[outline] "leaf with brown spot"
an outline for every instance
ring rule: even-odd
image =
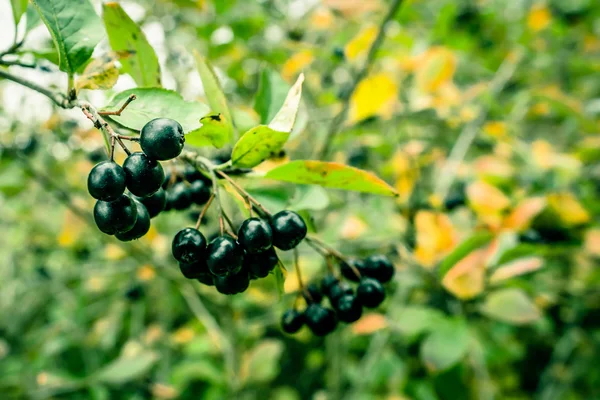
[[[87,65],[82,75],[78,77],[75,85],[77,90],[86,89],[96,90],[101,89],[103,90],[112,88],[117,82],[119,75],[119,71],[115,64],[116,59],[115,55],[108,54],[94,60]]]
[[[287,141],[290,134],[286,132],[277,131],[265,125],[259,125],[245,133],[236,144],[233,150],[231,158],[233,165],[243,168],[252,168],[258,165],[271,156],[277,154],[283,147]]]
[[[397,196],[397,192],[387,183],[370,172],[362,170],[339,163],[310,160],[296,160],[270,170],[265,176],[266,178],[298,184],[313,184],[325,187],[391,196]]]

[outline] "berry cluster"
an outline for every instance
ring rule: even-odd
[[[362,260],[345,260],[340,263],[340,270],[342,277],[349,281],[357,283],[356,291],[347,281],[341,280],[332,274],[326,276],[319,285],[312,283],[303,288],[302,294],[308,305],[304,311],[289,309],[283,314],[281,322],[283,330],[287,333],[294,333],[298,331],[306,324],[316,336],[324,336],[334,331],[339,321],[346,323],[351,323],[359,320],[362,315],[363,307],[370,308],[377,308],[385,298],[385,291],[383,285],[391,280],[394,274],[394,267],[387,257],[380,255],[374,255]],[[324,297],[328,298],[331,308],[321,304]]]
[[[128,241],[140,238],[148,232],[151,218],[157,215],[166,207],[166,196],[161,187],[166,176],[159,161],[168,160],[176,157],[182,152],[185,140],[183,129],[178,122],[165,118],[158,118],[147,123],[142,129],[139,138],[129,140],[139,140],[142,152],[129,153],[121,168],[113,159],[112,154],[110,160],[101,162],[92,169],[88,177],[88,190],[91,196],[98,200],[94,208],[94,219],[99,229],[106,234],[115,235],[119,240]],[[130,194],[125,194],[126,188]]]
[[[219,293],[231,295],[243,292],[248,288],[250,280],[266,277],[275,267],[279,261],[274,247],[284,250],[290,250],[297,246],[305,237],[307,233],[307,227],[302,217],[292,211],[285,210],[264,219],[252,217],[244,221],[238,229],[237,240],[230,235],[220,235],[208,243],[205,237],[197,228],[186,228],[178,232],[172,241],[172,254],[179,263],[182,274],[189,279],[198,279],[201,283],[211,286],[215,286]]]
[[[202,205],[206,204],[210,198],[211,194],[211,181],[204,175],[196,169],[190,166],[184,170],[166,174],[165,179],[160,192],[164,193],[166,200],[164,211],[172,211],[170,210],[182,211],[190,208],[193,204]]]

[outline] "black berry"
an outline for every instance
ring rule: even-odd
[[[172,173],[170,172],[166,172],[165,175],[163,182],[161,186],[162,188],[166,190],[169,188],[174,181],[173,179],[172,178]],[[173,180],[173,182],[171,181]]]
[[[165,210],[166,202],[166,193],[164,189],[160,188],[158,191],[151,195],[146,197],[137,197],[136,195],[136,200],[140,201],[146,208],[150,217],[153,218],[158,215]]]
[[[340,271],[343,276],[347,279],[354,282],[360,282],[360,277],[356,274],[354,268],[361,276],[365,273],[364,270],[365,266],[363,261],[356,259],[352,259],[345,261],[341,262],[340,267]]]
[[[251,278],[263,278],[267,276],[276,266],[278,262],[278,257],[274,249],[271,248],[266,251],[260,253],[252,254],[247,253],[244,257],[243,265],[245,269],[249,271]]]
[[[345,282],[340,282],[337,284],[332,286],[327,294],[330,300],[330,303],[335,306],[338,299],[345,295],[353,295],[353,290],[351,286]]]
[[[196,278],[198,281],[208,286],[214,286],[214,275],[211,274],[213,273],[207,272],[201,272]]]
[[[195,180],[190,186],[188,190],[190,195],[191,201],[196,204],[201,205],[206,204],[209,199],[211,195],[211,191],[210,186],[201,180]]]
[[[294,309],[291,309],[284,312],[281,319],[281,324],[283,331],[290,334],[298,332],[304,324],[305,320],[304,314]]]
[[[107,202],[98,200],[94,208],[94,219],[99,229],[103,232],[110,235],[125,232],[133,228],[137,219],[137,210],[133,200],[128,196],[122,194],[119,198],[111,202]]]
[[[307,285],[306,285],[304,289],[303,295],[305,299],[308,303],[319,303],[322,301],[323,295],[319,287],[315,283],[311,283]]]
[[[335,308],[337,314],[338,320],[349,323],[357,321],[361,317],[362,313],[362,306],[356,297],[352,295],[344,295],[338,299]]]
[[[171,119],[165,118],[158,118],[150,121],[142,128],[140,136],[140,144],[143,151],[151,158],[157,160],[169,160],[178,156],[183,149],[185,140],[183,129],[179,123]]]
[[[385,297],[385,292],[382,284],[378,281],[372,278],[363,278],[360,283],[357,289],[357,297],[360,303],[364,306],[370,308],[374,308],[380,305],[383,301]]]
[[[364,265],[364,274],[377,280],[382,283],[390,281],[394,274],[395,270],[393,265],[386,256],[382,255],[372,255],[365,260]]]
[[[337,278],[333,275],[326,275],[321,282],[321,292],[326,294],[329,293],[330,289],[339,282],[338,278]]]
[[[243,249],[238,245],[234,239],[228,236],[219,236],[211,241],[208,247],[208,253],[207,264],[210,271],[217,276],[223,276],[229,274],[234,274],[241,269],[243,260]],[[217,284],[216,279],[214,284]]]
[[[192,228],[185,228],[177,233],[172,242],[172,253],[175,259],[186,264],[191,264],[201,260],[205,257],[207,243],[206,239],[202,233],[196,229]]]
[[[184,171],[183,173],[184,179],[190,183],[192,183],[201,180],[205,182],[210,184],[211,181],[203,174],[197,169],[191,166],[187,166]]]
[[[113,201],[123,194],[126,186],[126,178],[125,171],[117,163],[110,161],[103,161],[93,167],[89,174],[87,184],[90,195],[96,199],[106,201]]]
[[[272,247],[272,233],[271,228],[268,223],[258,218],[249,218],[243,222],[238,231],[238,243],[245,249],[247,253],[259,253],[267,250]]]
[[[191,195],[186,184],[182,182],[176,183],[173,187],[168,190],[167,195],[167,203],[170,209],[173,209],[181,211],[186,209],[190,207],[192,203]]]
[[[219,293],[231,295],[241,293],[247,289],[249,285],[249,278],[248,273],[245,269],[240,269],[235,273],[231,273],[227,275],[221,276],[216,276],[214,279],[214,283],[216,288]]]
[[[122,233],[118,233],[115,235],[118,240],[123,241],[128,241],[135,240],[140,238],[146,234],[150,228],[150,217],[148,212],[146,208],[143,204],[138,201],[134,200],[135,206],[136,204],[137,217],[136,221],[132,229]]]
[[[152,159],[142,152],[136,152],[127,157],[123,164],[124,171],[125,169],[127,189],[133,194],[140,197],[146,197],[156,192],[162,185],[164,178],[164,172],[162,166],[156,160]]]
[[[333,310],[321,306],[317,304],[310,304],[304,312],[306,323],[313,333],[318,336],[324,336],[332,332],[337,327],[337,319]]]
[[[273,237],[273,245],[283,250],[289,250],[297,246],[305,237],[307,233],[307,227],[301,216],[292,211],[284,210],[274,215],[270,221]]]
[[[129,300],[133,302],[137,301],[138,300],[142,297],[143,297],[144,293],[143,287],[140,285],[132,285],[125,293],[125,297]]]
[[[209,273],[208,268],[204,259],[200,259],[192,263],[187,263],[179,262],[179,266],[183,276],[189,279],[197,279],[203,274]]]

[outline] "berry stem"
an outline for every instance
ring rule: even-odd
[[[121,114],[131,102],[137,98],[135,94],[131,94],[126,100],[120,109],[116,111],[98,111],[98,115],[103,116],[109,116],[113,115],[120,116]]]
[[[300,291],[304,293],[304,286],[302,278],[301,270],[299,266],[299,256],[297,248],[294,248],[293,252],[294,262],[294,266],[296,273],[297,278]]]
[[[213,192],[206,203],[203,208],[197,220],[195,227],[195,229],[199,229],[199,228],[201,224],[202,220],[210,206],[215,197],[214,193]]]
[[[261,211],[265,216],[270,217],[271,215],[269,211],[257,200],[253,197],[226,174],[222,171],[218,170],[213,171],[222,177],[230,183],[238,192],[243,197],[246,202],[251,203]]]
[[[225,212],[222,212],[222,214],[224,219],[227,223],[232,231],[235,231],[236,229],[233,223],[229,217]]]
[[[132,141],[135,142],[139,142],[140,140],[140,138],[136,136],[131,136],[121,135],[117,134],[116,137],[122,140]]]

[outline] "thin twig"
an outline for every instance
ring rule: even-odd
[[[294,248],[293,251],[294,262],[294,266],[298,282],[299,288],[301,292],[304,292],[304,284],[302,278],[301,271],[299,265],[299,256],[297,248]],[[309,296],[310,298],[310,293]]]
[[[267,216],[271,215],[269,211],[257,200],[253,197],[226,174],[222,171],[216,170],[216,174],[220,175],[232,185],[244,199],[245,201],[253,203],[259,210]]]
[[[201,224],[202,220],[210,206],[215,197],[214,193],[213,193],[208,200],[204,206],[197,220],[195,227],[195,229],[199,229],[199,228]]]
[[[137,98],[135,94],[131,94],[126,100],[120,109],[116,111],[98,111],[98,114],[102,116],[109,116],[113,115],[120,116],[121,114],[127,107],[131,102]]]
[[[16,41],[16,34],[15,37],[15,42],[6,50],[2,52],[0,52],[0,58],[1,58],[7,55],[13,54],[23,45],[24,41],[24,39],[20,41]],[[16,29],[18,27],[15,27],[15,31]]]
[[[5,79],[10,80],[35,91],[45,96],[58,106],[62,108],[68,109],[76,107],[78,105],[74,102],[70,102],[64,95],[54,92],[35,83],[24,79],[9,73],[6,71],[0,69],[0,77]]]
[[[317,159],[322,160],[326,158],[329,152],[332,141],[335,135],[339,133],[345,120],[350,107],[350,100],[358,85],[366,76],[384,39],[386,26],[393,18],[402,4],[403,0],[393,0],[386,15],[382,21],[379,27],[378,33],[368,52],[365,62],[362,67],[356,74],[353,79],[349,90],[344,93],[341,99],[342,103],[342,108],[338,113],[331,121],[323,143],[320,149],[317,153]]]
[[[13,61],[5,60],[0,59],[0,65],[7,66],[18,66],[24,68],[35,69],[38,67],[37,64],[33,63],[26,63],[16,60]]]

